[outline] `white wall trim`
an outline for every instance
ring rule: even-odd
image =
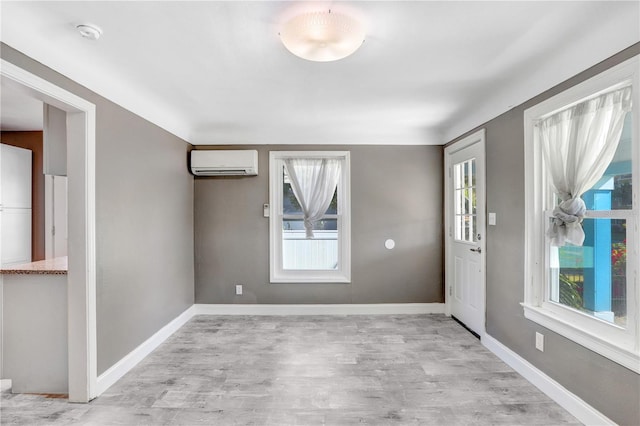
[[[616,425],[614,422],[557,382],[510,349],[488,334],[484,334],[481,340],[483,345],[535,386],[574,416],[580,421],[586,425]]]
[[[116,363],[103,373],[97,379],[97,396],[100,395],[115,383],[153,351],[176,331],[189,321],[194,315],[194,304],[170,322]]]
[[[385,303],[381,304],[194,304],[195,315],[370,315],[393,314],[444,314],[445,308],[444,303]]]

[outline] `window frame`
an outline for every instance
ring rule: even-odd
[[[523,310],[525,317],[567,338],[640,374],[640,292],[638,288],[639,209],[638,194],[640,190],[640,152],[638,148],[640,120],[640,59],[636,56],[552,97],[524,111],[525,173],[525,265]],[[629,85],[633,87],[632,132],[632,167],[633,203],[632,210],[623,210],[611,216],[608,212],[587,212],[590,218],[623,216],[627,221],[627,324],[624,328],[557,303],[550,300],[548,283],[549,269],[546,230],[548,222],[548,210],[553,204],[553,193],[548,190],[550,185],[543,169],[543,158],[540,146],[535,145],[535,121],[601,93]]]
[[[350,151],[271,151],[269,159],[269,200],[270,265],[270,283],[351,283],[351,209],[350,178]],[[338,210],[336,215],[337,219],[338,243],[338,270],[287,270],[283,269],[282,248],[282,233],[284,216],[283,211],[283,189],[282,168],[286,158],[338,158],[342,160],[341,174],[337,187]]]

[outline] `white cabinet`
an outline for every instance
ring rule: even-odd
[[[3,207],[14,208],[31,208],[31,196],[32,184],[31,180],[32,170],[32,154],[31,150],[25,149],[4,144],[1,144],[0,158],[1,178],[1,203]]]
[[[4,144],[0,144],[0,237],[1,241],[0,250],[1,266],[6,266],[31,262],[31,224],[32,220],[31,199],[32,184],[31,180],[32,170],[32,151]]]
[[[31,262],[31,221],[32,223],[31,209],[11,209],[3,208],[1,213],[2,227],[2,266],[16,265]]]

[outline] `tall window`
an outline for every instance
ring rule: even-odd
[[[270,153],[270,260],[271,282],[350,282],[350,207],[349,184],[349,153],[332,151],[322,152],[289,152],[279,151]]]
[[[586,210],[582,225],[585,237],[582,245],[567,244],[563,246],[554,246],[548,238],[546,242],[546,249],[549,253],[549,297],[551,301],[576,310],[582,313],[623,327],[627,326],[627,287],[633,280],[628,279],[627,262],[627,227],[633,217],[632,191],[633,187],[632,152],[632,113],[627,111],[624,118],[624,124],[615,154],[601,178],[582,195]],[[561,200],[557,200],[544,211],[549,221],[553,220],[553,211]]]
[[[640,322],[639,318],[640,294],[634,281],[638,270],[638,201],[640,157],[638,131],[640,104],[638,94],[638,61],[637,57],[525,111],[526,189],[526,228],[525,299],[523,304],[526,317],[583,345],[635,371],[640,373]]]

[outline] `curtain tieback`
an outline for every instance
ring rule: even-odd
[[[583,243],[585,235],[581,225],[583,219],[586,213],[586,206],[584,202],[579,196],[575,198],[570,198],[560,203],[553,211],[553,220],[547,234],[551,239],[551,244],[555,246],[563,246],[568,243],[579,246]]]
[[[311,220],[307,217],[305,217],[304,220],[305,232],[307,240],[308,239],[312,239],[314,236],[313,230],[314,228],[314,221]]]
[[[572,227],[581,224],[586,212],[586,206],[583,200],[579,197],[575,197],[564,201],[554,208],[553,212],[554,220],[554,225]]]

